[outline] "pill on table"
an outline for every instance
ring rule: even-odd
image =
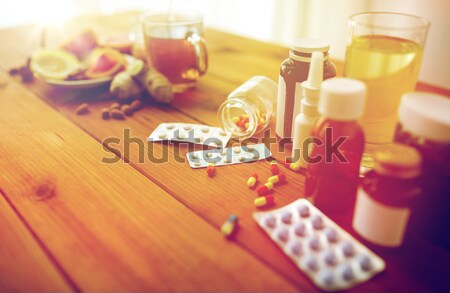
[[[278,239],[283,242],[287,242],[289,238],[289,231],[287,229],[283,229],[279,231],[277,235]]]
[[[302,204],[298,206],[298,211],[300,216],[304,218],[309,217],[310,213],[309,207],[307,205],[303,204]]]
[[[277,175],[279,173],[279,169],[277,165],[277,162],[274,160],[273,159],[270,163],[270,170],[272,174],[273,175]]]
[[[271,195],[267,195],[265,196],[261,196],[255,199],[254,201],[254,205],[259,208],[260,207],[264,207],[273,204],[274,202],[275,201],[273,196]]]
[[[324,259],[327,264],[331,266],[335,265],[337,262],[337,258],[335,253],[333,252],[335,251],[326,251],[324,255]]]
[[[275,228],[276,226],[276,218],[274,216],[270,215],[265,218],[265,225],[270,228]]]
[[[312,216],[311,222],[314,229],[318,230],[322,229],[324,224],[323,223],[323,219],[319,214],[318,216],[317,214]]]
[[[292,213],[288,211],[286,211],[282,214],[281,218],[283,223],[288,224],[290,224],[292,220]]]
[[[300,222],[295,225],[294,232],[297,236],[303,237],[304,236],[306,231],[306,227],[304,223]]]
[[[290,249],[291,251],[294,255],[299,256],[303,253],[302,244],[298,241],[296,241],[291,247]]]
[[[285,165],[291,170],[297,172],[300,170],[300,165],[297,163],[290,163],[289,165],[289,163]]]
[[[102,119],[106,120],[110,118],[111,117],[110,114],[110,109],[108,108],[102,108],[101,111],[101,115]]]
[[[334,277],[332,271],[328,270],[325,270],[321,272],[319,277],[320,279],[325,285],[330,286],[334,283]]]
[[[135,101],[134,99],[130,105],[133,111],[137,111],[143,108],[143,104],[141,100],[137,99]]]
[[[337,242],[338,238],[338,235],[336,229],[332,228],[333,227],[329,227],[325,230],[325,234],[328,240],[328,241],[332,243]]]
[[[237,221],[238,219],[236,215],[232,214],[224,223],[221,227],[221,232],[227,237],[231,236],[234,232],[236,229],[237,225]]]
[[[126,104],[122,105],[120,109],[121,109],[121,110],[125,115],[129,116],[133,114],[133,110],[130,105],[129,105]]]
[[[119,109],[120,108],[120,104],[117,102],[115,102],[111,104],[109,108],[110,110],[115,109]]]
[[[83,103],[79,105],[75,110],[76,115],[83,115],[88,113],[89,111],[89,105],[87,103]]]
[[[256,174],[252,174],[247,181],[247,185],[250,189],[251,188],[255,187],[256,184],[258,179],[258,175],[255,173]]]
[[[358,260],[361,268],[364,271],[370,271],[372,268],[372,263],[370,259],[367,255],[361,255]]]
[[[113,108],[115,109],[111,109],[110,114],[110,116],[114,119],[118,120],[122,120],[125,119],[125,116],[123,112],[119,109]]]
[[[314,256],[308,255],[307,255],[305,260],[305,264],[308,269],[314,271],[318,269],[318,264],[317,260]]]
[[[320,250],[321,246],[320,245],[320,239],[316,236],[318,235],[313,235],[309,240],[309,247],[314,250]]]
[[[352,280],[354,276],[353,270],[349,264],[344,264],[343,266],[342,264],[341,272],[342,278],[348,281]]]
[[[273,189],[273,184],[270,182],[268,182],[258,188],[257,190],[258,196],[262,196],[266,194],[271,190]]]
[[[286,175],[284,174],[277,174],[279,175],[275,175],[268,178],[268,182],[270,182],[274,184],[280,184],[286,182]]]
[[[347,241],[342,244],[342,248],[343,254],[347,257],[351,257],[355,254],[355,250],[353,244]]]
[[[207,173],[209,177],[213,177],[215,173],[215,164],[213,163],[209,163],[207,167]]]

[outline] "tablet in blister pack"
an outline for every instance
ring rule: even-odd
[[[163,141],[168,140],[173,141],[186,142],[205,145],[213,147],[218,147],[220,148],[226,146],[232,134],[226,132],[220,128],[197,124],[185,123],[161,123],[150,135],[147,140],[150,141]]]
[[[213,149],[209,150],[199,151],[190,152],[186,154],[189,164],[191,168],[203,168],[207,166],[212,163],[216,166],[230,165],[234,164],[250,162],[265,159],[271,156],[270,150],[262,143],[260,144],[248,145],[234,146],[229,148],[219,149]]]
[[[252,215],[259,225],[296,265],[320,288],[327,291],[336,291],[350,288],[369,279],[374,275],[384,270],[385,262],[340,227],[305,199],[300,199],[290,204],[275,210],[264,212],[256,212]]]

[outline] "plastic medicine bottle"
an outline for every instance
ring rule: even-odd
[[[231,133],[233,137],[244,139],[252,136],[267,128],[275,113],[277,94],[277,85],[275,81],[263,76],[254,76],[230,93],[227,98],[220,107],[218,111],[218,122],[222,129]]]
[[[360,162],[364,148],[364,136],[362,128],[357,121],[362,115],[364,110],[366,88],[363,82],[347,78],[335,78],[322,82],[319,101],[319,111],[322,115],[313,130],[312,135],[317,140],[313,146],[307,167],[305,186],[305,194],[318,208],[331,217],[335,214],[352,211],[354,204],[358,182]]]
[[[292,138],[292,132],[294,128],[294,122],[295,118],[300,112],[302,93],[301,83],[307,79],[310,65],[312,52],[316,51],[323,52],[324,57],[323,80],[328,79],[336,76],[336,70],[335,66],[329,59],[329,44],[321,40],[307,39],[299,39],[294,43],[289,52],[289,57],[281,63],[278,85],[277,117],[276,120],[276,134],[281,138]]]
[[[439,95],[421,92],[411,92],[403,95],[398,112],[399,121],[394,140],[413,147],[421,153],[423,161],[422,166],[422,184],[423,196],[420,197],[418,206],[411,219],[412,232],[438,244],[450,247],[450,225],[446,224],[450,222],[450,103],[450,99]]]
[[[418,177],[421,171],[421,156],[414,148],[400,144],[394,144],[381,151],[376,152],[374,156],[374,169],[365,174],[358,191],[353,220],[353,227],[362,237],[371,242],[378,245],[388,247],[398,247],[402,245],[412,211],[416,205],[421,193]]]

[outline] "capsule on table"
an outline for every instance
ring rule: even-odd
[[[258,175],[256,174],[252,174],[249,178],[247,182],[247,186],[250,188],[256,187],[255,186],[256,184],[258,179]]]
[[[288,163],[287,162],[286,167],[295,172],[298,172],[300,169],[300,165],[298,163],[292,162],[294,163]]]
[[[231,236],[233,234],[237,227],[237,223],[238,219],[236,215],[234,214],[233,214],[222,224],[221,229],[222,234],[223,234],[227,237]]]
[[[215,164],[213,163],[209,163],[207,167],[207,170],[206,170],[209,177],[213,177],[215,173]]]
[[[254,200],[254,205],[259,208],[259,207],[263,207],[268,206],[274,203],[275,199],[274,199],[273,195],[267,195],[259,197]]]
[[[279,169],[277,165],[277,162],[274,160],[273,159],[270,163],[270,170],[272,174],[272,175],[276,175],[279,174]]]
[[[261,185],[257,190],[258,196],[263,196],[269,192],[269,191],[273,189],[273,183],[269,182],[265,183],[262,187]]]
[[[279,183],[277,184],[285,183],[286,181],[286,175],[284,174],[277,174],[279,175],[275,175],[268,178],[268,182],[269,182],[275,185],[275,184]]]

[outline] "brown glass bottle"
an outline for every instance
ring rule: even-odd
[[[278,98],[277,107],[276,130],[277,135],[282,138],[291,138],[295,117],[300,113],[300,109],[302,94],[301,83],[307,79],[310,65],[312,52],[317,51],[323,52],[324,56],[324,67],[323,80],[328,79],[336,76],[336,70],[335,66],[329,59],[329,44],[318,40],[302,39],[295,42],[289,53],[289,57],[281,63],[278,87]]]

